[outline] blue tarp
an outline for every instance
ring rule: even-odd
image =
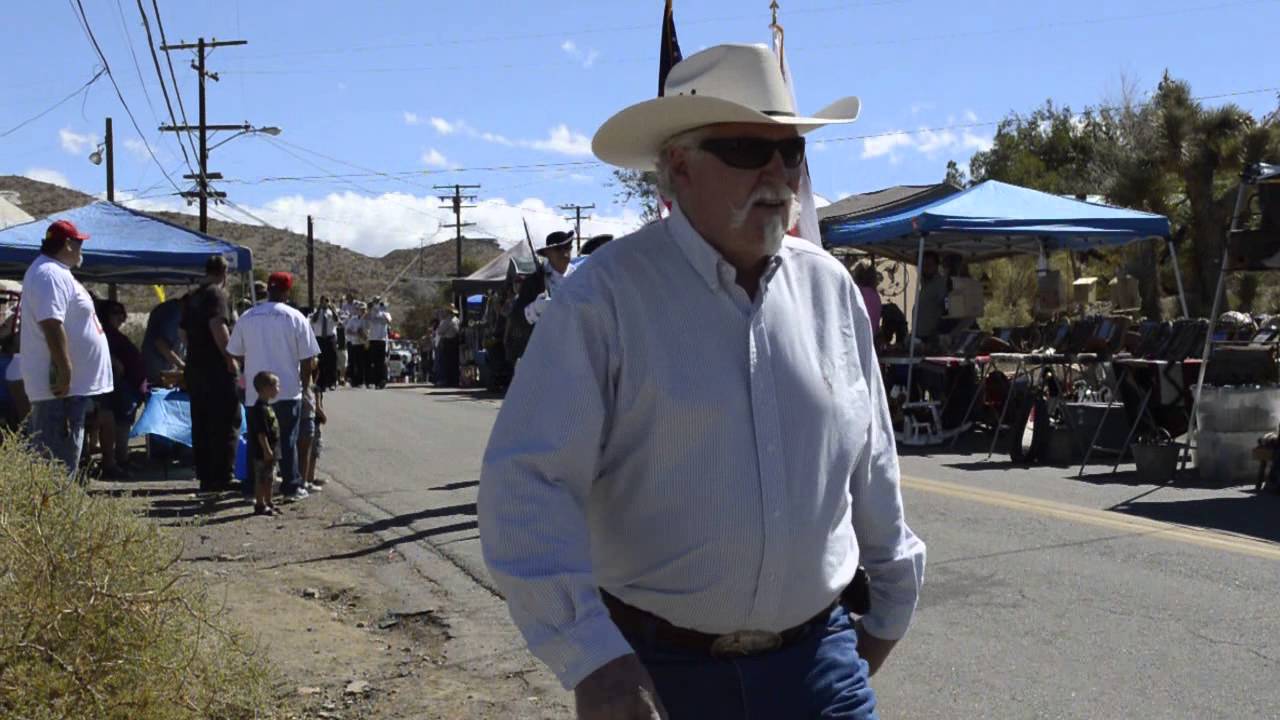
[[[977,260],[1017,254],[1037,254],[1042,241],[1046,251],[1075,250],[1126,244],[1140,239],[1169,237],[1169,219],[1159,215],[1076,200],[996,181],[986,181],[959,193],[882,217],[832,222],[823,226],[822,237],[825,247],[854,247],[870,253],[915,261],[921,234],[928,249],[961,253]]]
[[[84,263],[75,273],[81,281],[154,284],[185,284],[203,277],[206,260],[213,254],[223,255],[232,273],[246,272],[252,269],[252,257],[249,249],[110,202],[100,201],[46,218],[0,230],[0,277],[21,278],[38,252],[47,227],[54,220],[66,218],[92,237],[83,245]]]

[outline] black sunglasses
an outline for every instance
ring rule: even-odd
[[[726,165],[738,169],[753,170],[762,168],[772,161],[775,151],[780,154],[785,167],[792,169],[798,168],[805,159],[805,138],[795,137],[778,140],[769,140],[760,138],[742,137],[740,138],[713,138],[702,141],[699,147],[715,156]]]

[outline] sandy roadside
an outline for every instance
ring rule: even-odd
[[[182,569],[206,578],[232,620],[258,639],[275,672],[276,717],[387,720],[394,718],[571,718],[566,695],[520,646],[500,601],[408,536],[379,524],[350,492],[334,483],[305,501],[282,506],[285,514],[276,518],[256,516],[234,493],[211,497],[194,495],[190,471],[171,467],[167,480],[159,467],[151,467],[122,482],[93,482],[91,492],[135,503],[137,511],[173,529],[183,544]]]

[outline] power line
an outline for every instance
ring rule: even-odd
[[[17,125],[3,132],[0,132],[0,138],[8,136],[29,124],[41,118],[82,93],[84,93],[98,80],[108,71],[104,68],[98,70],[93,77],[71,93],[39,113],[21,122]]]
[[[152,35],[148,18],[141,0],[137,0],[137,6],[142,19],[142,23],[146,32],[148,49],[152,57],[156,73],[160,86],[165,104],[172,124],[177,125],[177,119],[167,88]],[[179,135],[176,139],[188,169],[195,174],[195,169],[191,162],[186,146]],[[175,95],[177,92],[176,77],[175,79]]]
[[[134,50],[134,45],[131,34],[129,30],[121,0],[116,0],[116,5],[124,34],[141,88],[148,107],[154,120],[157,116],[144,79],[142,73],[141,68]]]
[[[132,111],[129,107],[112,73],[108,62],[92,31],[83,7],[81,0],[68,0],[72,4],[73,14],[78,10],[77,16],[84,30],[103,66],[105,73],[111,82],[118,98],[149,155],[155,164],[161,171],[169,182],[176,190],[181,191],[180,187],[174,182],[159,161],[142,131]]]
[[[308,50],[247,56],[246,59],[254,60],[323,55],[348,55],[352,53],[371,52],[386,50],[446,47],[526,40],[563,39],[567,33],[564,29],[551,32],[482,36],[430,42],[380,44],[327,49]],[[846,11],[860,8],[903,4],[906,0],[882,0],[878,2],[846,3],[830,6],[789,10],[789,15],[825,13],[835,11]],[[576,36],[654,30],[651,23],[576,29],[570,32]],[[758,14],[686,19],[682,19],[681,27],[758,19]]]
[[[186,112],[179,84],[170,53],[166,52],[165,56],[182,120],[184,125],[190,125]],[[157,0],[151,0],[162,45],[168,46],[168,44]],[[193,153],[197,153],[195,145],[195,139],[192,133],[188,132],[186,136]],[[138,1],[141,11],[141,0]]]

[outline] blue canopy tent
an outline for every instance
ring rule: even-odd
[[[196,281],[204,275],[205,263],[211,255],[223,255],[231,273],[248,273],[252,268],[252,255],[249,249],[110,202],[101,201],[44,218],[0,230],[0,277],[21,278],[36,256],[48,225],[54,219],[67,219],[92,237],[83,245],[84,263],[75,272],[82,281],[127,284],[183,284]]]
[[[1170,232],[1168,219],[1159,215],[1071,199],[997,181],[989,180],[957,193],[876,217],[828,218],[822,228],[823,244],[828,247],[852,247],[902,260],[916,259],[922,240],[929,249],[959,253],[976,260],[1022,254],[1036,254],[1058,250],[1078,250],[1126,244],[1141,239],[1168,239]]]
[[[1184,316],[1187,308],[1175,249],[1170,239],[1170,223],[1164,216],[1071,199],[989,179],[966,190],[941,197],[920,194],[918,203],[908,200],[888,211],[849,216],[830,215],[820,224],[824,247],[852,247],[869,253],[914,262],[919,274],[926,249],[958,254],[977,261],[1017,255],[1039,256],[1041,269],[1047,271],[1047,253],[1060,250],[1077,251],[1122,245],[1145,239],[1163,239],[1171,251]],[[908,398],[912,385],[916,346],[915,334],[919,311],[918,302],[913,310],[907,381]]]

